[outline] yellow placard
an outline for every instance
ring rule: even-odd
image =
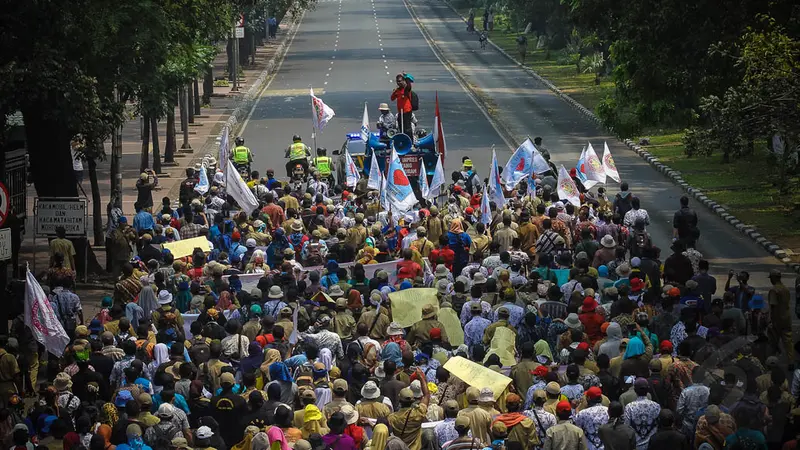
[[[502,374],[486,368],[479,364],[462,357],[458,356],[448,360],[444,367],[452,374],[456,376],[468,384],[479,389],[486,387],[491,388],[496,399],[503,393],[507,386],[511,383],[512,379]]]
[[[514,332],[505,327],[497,327],[490,344],[490,347],[487,351],[487,358],[493,353],[498,355],[503,366],[509,367],[515,365],[517,362],[515,358],[515,344],[516,336]]]
[[[181,258],[192,254],[195,248],[200,248],[204,253],[211,252],[210,244],[206,237],[199,237],[176,241],[176,242],[162,244],[164,248],[170,251],[175,259]]]
[[[410,288],[400,291],[394,292],[389,294],[392,312],[392,320],[398,323],[404,328],[409,327],[422,320],[422,310],[425,305],[430,304],[438,311],[438,301],[435,288]]]
[[[443,325],[448,337],[450,345],[454,347],[454,348],[464,344],[464,332],[459,318],[455,311],[451,308],[444,308],[439,310],[437,318]]]

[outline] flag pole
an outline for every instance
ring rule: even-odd
[[[311,101],[312,111],[312,132],[311,134],[314,146],[314,152],[316,152],[317,145],[316,136],[315,117],[314,100],[312,96],[310,100]],[[313,88],[311,84],[309,84],[310,91],[313,91]]]

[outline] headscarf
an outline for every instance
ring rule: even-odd
[[[252,450],[252,441],[255,435],[259,433],[259,428],[255,426],[251,425],[246,427],[244,436],[242,440],[237,444],[232,447],[231,446],[231,450]]]
[[[324,348],[319,350],[319,356],[316,362],[321,362],[325,367],[326,371],[328,371],[334,366],[332,353],[329,348]]]
[[[157,303],[155,293],[151,287],[147,277],[141,277],[142,288],[139,294],[137,303],[142,309],[145,317],[150,318],[153,311],[157,310],[159,307]]]
[[[292,382],[292,379],[288,369],[284,363],[279,361],[274,363],[270,365],[269,370],[270,380],[274,381],[279,380],[281,381]]]
[[[549,362],[553,362],[554,360],[549,344],[545,340],[541,339],[536,342],[534,347],[537,357],[542,356],[548,358]]]
[[[321,435],[327,434],[328,430],[324,425],[322,413],[316,405],[310,404],[305,407],[304,412],[304,422],[302,426],[301,431],[303,438],[306,439],[312,434],[317,433]]]
[[[109,446],[112,433],[112,429],[109,425],[105,424],[100,424],[95,432],[95,433],[103,437],[105,442],[105,446],[107,447]]]
[[[264,356],[264,360],[261,366],[261,370],[266,373],[269,373],[270,368],[272,364],[276,363],[281,361],[281,355],[279,350],[272,348],[266,350],[266,353],[262,356]]]
[[[385,449],[388,439],[389,435],[388,428],[385,424],[379,423],[373,428],[373,432],[371,441],[369,447],[372,450],[380,450]]]
[[[163,343],[157,343],[154,348],[153,355],[156,367],[157,367],[164,363],[169,361],[169,351],[167,346]]]
[[[397,343],[391,342],[384,346],[381,353],[381,360],[385,361],[387,360],[391,360],[395,362],[398,368],[403,367],[402,358],[402,353],[400,347]]]
[[[189,310],[196,310],[201,311],[203,306],[203,297],[201,296],[193,296],[189,304]]]
[[[267,434],[263,432],[260,432],[253,436],[251,450],[270,450],[269,439]]]
[[[275,443],[280,443],[280,450],[289,450],[289,446],[286,439],[285,435],[282,429],[276,426],[271,426],[267,431],[267,435],[269,439],[272,449]]]
[[[117,423],[119,418],[117,409],[113,403],[108,402],[103,404],[101,412],[101,422],[105,425],[109,425],[112,429]]]
[[[240,368],[243,373],[250,373],[256,371],[260,367],[263,357],[263,351],[259,343],[255,341],[249,343],[248,350],[249,355],[241,360],[240,364]]]
[[[727,436],[735,432],[729,425],[732,421],[728,420],[724,421],[720,420],[712,424],[708,422],[705,415],[700,417],[697,423],[696,434],[696,440],[709,443],[715,448],[723,448]],[[721,418],[724,413],[720,412],[719,415]]]
[[[459,219],[455,219],[451,221],[450,226],[450,232],[458,234],[463,233],[463,230],[461,222]]]
[[[625,360],[641,355],[645,353],[645,348],[644,344],[640,338],[637,336],[630,339],[627,346],[626,351],[623,358]]]
[[[218,310],[223,311],[228,310],[233,304],[231,298],[231,293],[228,291],[224,291],[220,293],[219,299],[216,306]]]

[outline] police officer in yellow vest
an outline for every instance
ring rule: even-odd
[[[235,144],[236,146],[233,150],[232,157],[234,164],[239,165],[249,165],[253,160],[251,151],[248,147],[244,146],[244,139],[241,137],[237,137],[235,140]]]
[[[323,147],[321,148],[317,148],[317,157],[313,159],[313,163],[322,179],[330,178],[332,173],[333,167],[333,163],[331,158],[326,156],[327,149]]]
[[[292,170],[295,164],[301,164],[308,175],[309,171],[308,157],[311,156],[310,148],[303,143],[299,135],[293,135],[293,143],[286,149],[285,158],[289,158],[289,161],[286,163],[287,177],[291,178],[292,174]]]

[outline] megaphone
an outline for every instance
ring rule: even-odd
[[[430,133],[418,140],[417,146],[419,149],[432,150],[434,149],[435,145],[433,133]]]
[[[379,135],[376,133],[370,133],[368,144],[369,147],[374,150],[383,150],[387,148],[386,144],[382,142],[380,142]]]
[[[412,149],[413,143],[410,137],[405,134],[400,133],[394,136],[391,141],[398,155],[402,156],[408,154]]]

